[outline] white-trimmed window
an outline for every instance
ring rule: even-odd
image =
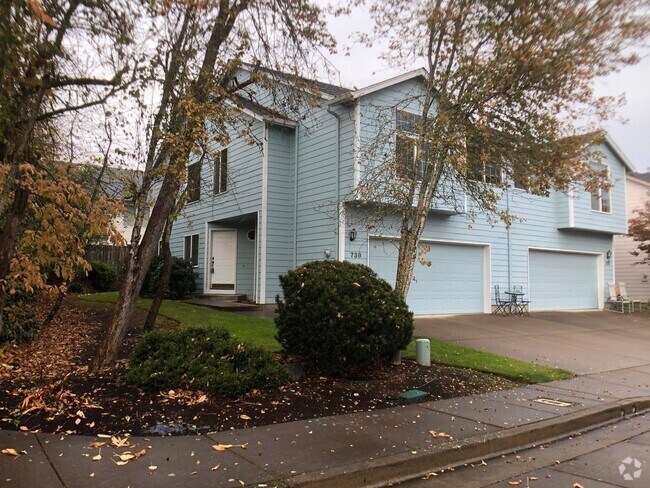
[[[591,192],[591,210],[610,214],[611,211],[611,192],[609,188],[605,189],[605,188],[600,187]],[[599,163],[595,163],[592,165],[595,170],[600,172],[607,171],[608,177],[609,180],[609,166]]]
[[[498,185],[502,183],[502,175],[501,168],[497,165],[490,163],[470,163],[470,167],[467,176],[469,179],[483,183]]]
[[[192,164],[187,167],[188,178],[187,187],[187,199],[188,203],[195,202],[200,200],[201,174],[201,163],[197,162]]]
[[[227,147],[219,152],[219,154],[215,157],[213,171],[214,176],[213,183],[213,195],[221,194],[226,192],[228,188],[228,166]]]
[[[419,164],[417,178],[419,181],[423,178],[426,161],[426,155],[427,148],[426,143],[422,149],[426,153],[420,155],[417,142],[418,138],[418,126],[421,122],[422,116],[401,110],[396,110],[396,131],[395,151],[396,171],[397,177],[409,179],[413,177],[412,173],[414,168],[415,162],[419,160]]]
[[[189,235],[184,237],[184,258],[190,261],[193,266],[198,266],[199,246],[199,234],[195,234],[193,235]]]

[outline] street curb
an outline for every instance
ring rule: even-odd
[[[306,473],[284,480],[286,486],[315,488],[326,487],[380,487],[420,477],[428,473],[451,467],[470,463],[537,444],[554,440],[617,420],[625,416],[642,412],[650,409],[650,397],[635,397],[589,408],[576,412],[518,427],[511,428],[433,447],[414,454],[410,452],[391,455],[368,461],[337,467],[323,471]]]

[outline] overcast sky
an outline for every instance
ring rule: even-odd
[[[619,112],[619,117],[626,120],[625,124],[610,120],[606,128],[612,137],[640,172],[650,171],[650,55],[637,65],[627,68],[622,72],[600,80],[597,85],[598,93],[602,95],[616,95],[625,94],[627,103]],[[343,86],[360,88],[396,75],[401,72],[388,67],[378,58],[382,51],[382,46],[374,46],[370,49],[364,46],[355,45],[351,49],[350,56],[346,56],[341,53],[329,57],[333,67],[339,72],[340,82]],[[351,44],[349,37],[355,32],[362,30],[369,31],[371,24],[366,14],[357,8],[350,17],[331,18],[329,27],[341,47]],[[412,66],[413,70],[421,66]]]

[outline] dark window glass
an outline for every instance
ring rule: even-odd
[[[188,177],[187,190],[188,202],[197,202],[200,198],[200,173],[201,167],[200,163],[195,163],[188,166]]]
[[[228,164],[227,149],[222,149],[215,159],[214,168],[214,182],[213,189],[214,195],[226,192],[228,187]]]
[[[189,236],[185,236],[184,241],[184,259],[191,261],[193,266],[198,266],[199,246],[199,234]]]

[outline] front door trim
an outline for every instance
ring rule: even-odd
[[[237,229],[227,228],[209,228],[209,246],[207,246],[205,273],[205,281],[204,294],[220,295],[225,294],[236,294],[237,272],[237,244],[238,234]],[[213,243],[213,237],[216,232],[229,232],[234,234],[235,256],[234,270],[233,285],[233,289],[229,290],[218,290],[212,289],[211,274],[211,267]]]

